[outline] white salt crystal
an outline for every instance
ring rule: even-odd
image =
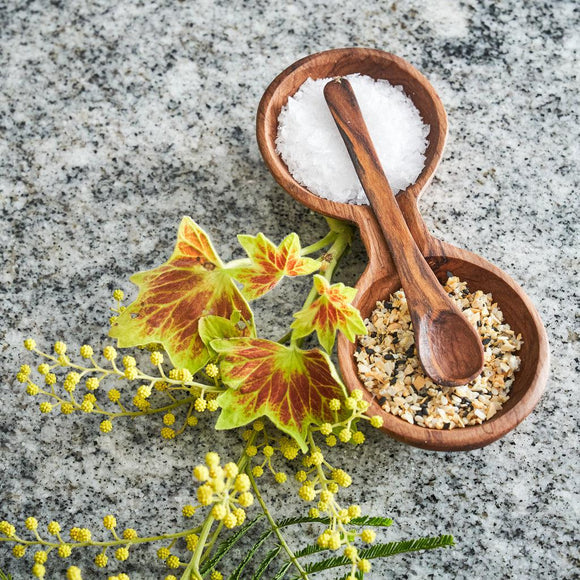
[[[324,98],[323,88],[331,78],[314,80],[308,78],[282,110],[278,119],[277,149],[295,180],[315,194],[337,202],[368,204],[346,148]],[[353,88],[372,140],[392,190],[395,194],[415,182],[424,167],[429,126],[424,124],[418,111],[399,85],[395,87],[385,80],[376,80],[364,75],[354,74],[346,76]]]

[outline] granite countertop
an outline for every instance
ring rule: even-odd
[[[293,230],[308,244],[322,236],[327,224],[283,192],[263,165],[254,137],[255,112],[263,90],[280,71],[300,57],[329,48],[360,45],[388,50],[410,61],[427,76],[441,96],[449,117],[450,133],[443,161],[420,207],[434,235],[488,258],[520,283],[539,309],[549,335],[552,356],[550,381],[538,407],[518,428],[493,445],[472,452],[448,454],[417,450],[369,430],[367,444],[336,456],[356,482],[346,493],[366,511],[393,517],[389,540],[453,532],[458,547],[377,561],[370,578],[502,579],[579,578],[578,372],[580,363],[578,316],[579,201],[578,192],[578,52],[579,8],[575,2],[419,1],[385,3],[363,0],[285,2],[281,1],[80,1],[12,2],[0,6],[0,308],[0,517],[21,526],[25,516],[98,530],[102,516],[113,511],[122,527],[134,526],[142,535],[182,525],[180,509],[195,493],[190,470],[210,447],[234,459],[240,451],[238,435],[193,429],[169,444],[159,438],[159,421],[143,419],[121,422],[109,436],[98,435],[99,417],[41,413],[13,376],[21,364],[38,362],[20,345],[30,335],[46,350],[58,338],[76,350],[82,343],[111,344],[106,337],[112,289],[122,287],[131,298],[137,293],[127,279],[133,272],[158,265],[170,255],[181,215],[189,214],[208,231],[225,260],[242,255],[234,234],[263,232],[277,241]],[[80,562],[87,578],[104,578],[118,570],[130,572],[131,580],[165,577],[154,548],[140,548],[122,568],[98,573],[91,563],[94,551],[74,555],[70,563],[51,558],[48,578],[63,578],[66,565]],[[257,316],[265,336],[277,337],[301,302],[305,285],[292,280],[265,298]],[[354,285],[366,260],[358,239],[337,274],[341,281]],[[0,566],[18,579],[30,577],[31,553],[17,561],[0,545]],[[269,500],[277,517],[302,509],[290,484]]]

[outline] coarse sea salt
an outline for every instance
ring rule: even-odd
[[[283,108],[279,116],[276,142],[277,150],[286,164],[294,179],[314,194],[332,201],[359,204],[369,204],[367,200],[345,146],[324,98],[323,88],[331,78],[312,80],[306,80]],[[426,150],[428,143],[429,125],[424,124],[418,110],[399,86],[392,86],[387,80],[375,80],[370,77],[358,74],[346,75],[353,88],[372,140],[392,190],[395,194],[415,182],[424,167]]]

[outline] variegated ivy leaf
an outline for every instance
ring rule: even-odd
[[[235,311],[229,319],[213,315],[203,317],[199,321],[198,329],[201,339],[210,352],[213,358],[216,354],[210,344],[212,340],[220,339],[237,338],[245,336],[255,337],[255,327],[243,320],[239,311]]]
[[[313,303],[294,314],[295,320],[291,326],[297,339],[308,335],[315,330],[320,343],[329,354],[334,346],[336,330],[340,330],[349,340],[353,343],[357,335],[365,335],[367,331],[359,312],[350,304],[358,291],[341,283],[330,285],[325,278],[319,275],[314,275],[314,284],[319,296]]]
[[[209,352],[199,334],[198,325],[200,318],[210,315],[215,315],[228,319],[236,310],[253,328],[253,318],[251,310],[214,250],[206,233],[190,217],[183,217],[179,228],[177,242],[170,260],[155,269],[138,273],[130,278],[139,288],[138,297],[118,318],[111,328],[110,335],[118,340],[119,347],[130,347],[156,342],[161,343],[167,352],[174,366],[195,372],[204,366],[209,359]]]
[[[249,300],[253,300],[273,289],[284,276],[297,276],[310,274],[320,268],[320,262],[300,255],[301,249],[300,242],[297,234],[293,233],[287,236],[278,247],[261,233],[256,236],[239,235],[238,240],[250,258],[252,264],[246,265],[239,265],[234,262],[231,266],[231,275],[243,284],[243,294]]]
[[[221,356],[220,372],[223,382],[230,388],[219,396],[218,400],[222,410],[216,425],[216,429],[230,429],[245,425],[260,417],[266,416],[280,429],[295,439],[303,451],[307,451],[306,438],[309,424],[335,421],[335,416],[328,403],[332,398],[345,399],[345,390],[329,357],[319,349],[306,351],[293,346],[288,347],[268,340],[253,338],[235,338],[227,340],[214,340],[211,345]]]

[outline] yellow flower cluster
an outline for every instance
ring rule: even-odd
[[[205,456],[205,464],[197,465],[193,471],[193,477],[202,483],[197,491],[197,499],[200,506],[212,506],[211,514],[214,519],[222,522],[226,528],[233,528],[240,525],[245,521],[246,515],[245,509],[253,504],[254,498],[250,490],[251,485],[249,477],[244,473],[240,473],[238,465],[232,462],[220,466],[220,458],[217,453],[211,452]],[[196,507],[186,506],[183,511],[186,516],[195,511]]]

